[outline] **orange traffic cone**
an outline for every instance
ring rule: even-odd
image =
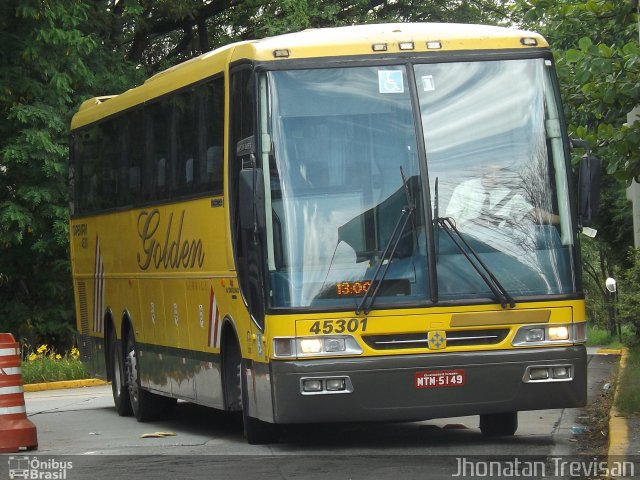
[[[19,353],[19,347],[12,335],[8,333],[0,333],[0,453],[18,452],[22,447],[29,450],[36,449],[38,445],[36,427],[26,416],[21,370],[21,363]]]

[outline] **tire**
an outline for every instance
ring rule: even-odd
[[[223,349],[224,355],[222,361],[222,372],[224,388],[224,395],[225,409],[229,411],[242,411],[242,405],[241,370],[241,357],[240,348],[237,340],[234,335],[227,335],[223,344]]]
[[[131,330],[127,337],[127,344],[125,361],[131,408],[134,415],[139,422],[145,422],[154,420],[169,413],[175,406],[177,401],[175,398],[166,397],[152,393],[142,388],[140,379],[138,362],[139,354],[136,346],[134,334]]]
[[[480,415],[480,429],[483,435],[490,437],[503,436],[513,436],[517,430],[518,426],[518,412],[506,412],[502,413]]]
[[[126,381],[126,377],[124,369],[124,357],[121,352],[121,348],[118,348],[116,336],[114,331],[110,328],[108,336],[109,361],[111,377],[111,383],[114,402],[117,413],[121,416],[131,416],[133,412],[129,395],[129,389]]]
[[[278,442],[279,430],[278,425],[262,421],[248,415],[248,400],[246,380],[247,378],[246,371],[246,367],[242,364],[242,402],[243,430],[244,436],[248,443],[252,445],[269,444]]]

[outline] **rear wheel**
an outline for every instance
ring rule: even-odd
[[[513,436],[517,430],[518,426],[518,421],[517,412],[506,412],[502,413],[480,415],[480,423],[479,427],[484,436]]]
[[[118,348],[116,336],[114,331],[110,328],[108,336],[109,361],[111,377],[112,392],[117,413],[121,416],[128,416],[132,415],[132,408],[129,395],[129,390],[125,380],[126,378],[124,368],[123,356],[120,348]]]
[[[127,380],[132,411],[139,423],[153,420],[170,412],[176,404],[176,399],[162,396],[154,394],[142,388],[140,379],[138,359],[140,354],[137,349],[133,332],[129,332],[127,339],[126,358],[125,362],[127,375]]]

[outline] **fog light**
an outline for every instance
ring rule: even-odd
[[[318,353],[322,352],[323,342],[321,339],[315,338],[306,338],[300,340],[299,344],[301,353],[307,354],[314,353]]]
[[[552,371],[552,375],[554,379],[565,379],[570,378],[571,374],[571,370],[570,367],[553,367]]]
[[[544,329],[540,328],[535,328],[527,331],[526,336],[526,341],[529,342],[539,342],[544,341],[545,337],[544,333]]]
[[[325,352],[344,352],[346,349],[346,343],[344,338],[326,338],[324,346]]]
[[[530,371],[530,379],[533,380],[539,380],[548,379],[549,377],[549,372],[547,368],[531,368]]]
[[[318,392],[322,391],[322,381],[317,379],[308,379],[303,381],[303,391],[306,392]]]
[[[549,327],[548,331],[549,335],[549,340],[554,341],[569,340],[569,329],[565,326],[559,326],[557,327]]]
[[[346,384],[344,379],[338,378],[334,378],[336,379],[327,379],[326,382],[326,390],[329,391],[341,391],[346,389]]]

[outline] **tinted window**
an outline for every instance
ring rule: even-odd
[[[202,192],[221,194],[223,189],[224,91],[224,77],[220,77],[198,86],[190,88],[80,130],[73,133],[75,206],[77,213],[85,213],[182,197],[188,197]]]

